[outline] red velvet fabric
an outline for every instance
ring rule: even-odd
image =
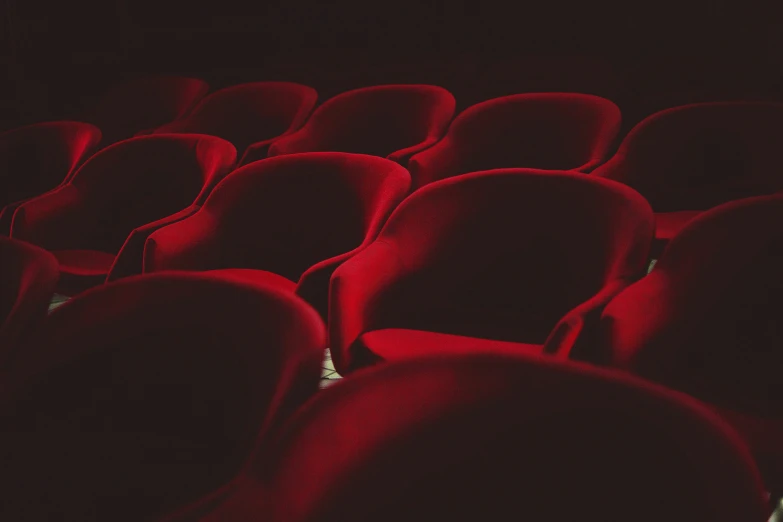
[[[618,295],[604,311],[601,330],[608,353],[595,353],[594,360],[607,363],[682,390],[720,407],[766,419],[783,419],[783,393],[780,386],[780,369],[783,365],[783,331],[780,319],[783,312],[783,231],[783,195],[746,199],[721,205],[700,215],[672,240],[650,274]],[[778,480],[783,479],[783,465],[776,470]],[[777,451],[783,455],[782,440]]]
[[[6,520],[33,520],[128,521],[151,520],[230,481],[252,457],[266,430],[277,424],[317,391],[326,335],[323,323],[315,311],[300,299],[261,282],[238,282],[232,273],[213,272],[209,274],[159,274],[130,278],[85,292],[54,311],[0,381],[0,452],[3,463],[0,478],[3,495],[2,512]]]
[[[9,235],[13,212],[22,202],[51,190],[64,183],[75,170],[78,164],[87,157],[97,145],[101,138],[101,131],[95,126],[85,123],[66,121],[59,121],[31,125],[7,131],[0,135],[0,235]]]
[[[390,343],[376,349],[372,343],[385,331],[416,330],[519,343],[521,352],[531,351],[531,344],[549,353],[567,354],[580,331],[624,285],[643,275],[654,227],[652,211],[641,196],[621,184],[573,173],[522,169],[507,169],[468,174],[438,182],[413,193],[396,209],[374,243],[336,270],[331,281],[329,318],[331,355],[338,372],[345,373],[381,355],[387,360],[398,358]],[[421,336],[418,350],[423,355],[449,345],[449,337]],[[408,358],[408,347],[400,355]]]
[[[721,102],[692,104],[669,109],[653,114],[635,126],[622,142],[615,156],[604,165],[594,171],[594,175],[614,179],[630,185],[646,197],[657,214],[676,213],[662,217],[657,234],[659,252],[672,235],[672,230],[680,229],[697,213],[732,200],[774,193],[783,190],[783,177],[778,173],[780,145],[783,141],[783,104],[755,102]]]
[[[708,520],[718,522],[765,521],[769,515],[764,490],[749,452],[735,432],[708,409],[689,397],[637,380],[571,363],[553,363],[542,360],[475,355],[457,358],[416,360],[388,365],[350,377],[321,392],[291,420],[257,460],[254,472],[223,504],[198,520],[205,522],[236,522],[252,520],[304,522],[523,520],[550,522],[568,520],[617,521],[630,519],[647,522]]]
[[[121,142],[100,151],[81,167],[67,183],[54,191],[24,203],[16,211],[12,226],[12,237],[28,241],[55,252],[61,263],[60,293],[72,295],[102,281],[110,270],[109,257],[133,255],[141,261],[141,252],[120,252],[129,235],[138,229],[204,200],[214,185],[228,173],[236,158],[236,151],[231,144],[217,137],[201,135],[161,135],[135,138]]]
[[[404,165],[410,156],[435,144],[446,130],[455,110],[455,100],[452,94],[440,87],[428,85],[382,85],[348,91],[328,100],[315,110],[309,120],[299,131],[276,142],[269,149],[269,156],[304,152],[331,151],[360,153],[386,157]]]
[[[155,133],[195,133],[215,135],[225,139],[234,144],[241,158],[239,163],[243,164],[266,157],[267,149],[272,142],[299,129],[304,123],[317,102],[317,93],[313,88],[291,82],[254,82],[228,87],[215,92],[203,99],[188,116],[156,129]]]
[[[290,155],[255,162],[238,169],[218,185],[198,212],[191,217],[161,229],[149,236],[144,249],[144,271],[149,272],[160,270],[206,270],[220,268],[250,268],[272,272],[296,283],[296,291],[326,316],[330,275],[339,264],[359,252],[373,241],[388,216],[409,190],[410,178],[406,170],[394,162],[373,156],[328,152]]]
[[[209,91],[209,85],[201,79],[172,76],[146,76],[122,83],[109,90],[86,114],[87,120],[96,125],[103,131],[103,145],[109,145],[130,138],[142,131],[150,130],[182,117]]]
[[[53,255],[44,250],[24,242],[0,237],[0,306],[0,367],[4,366],[14,345],[22,342],[38,325],[45,317],[58,280],[59,273],[57,261]]]
[[[593,95],[570,93],[532,93],[501,97],[483,102],[466,109],[455,118],[443,140],[433,147],[412,157],[409,166],[415,188],[449,177],[470,172],[502,168],[528,168],[588,172],[604,159],[619,129],[621,121],[620,109],[609,100]]]

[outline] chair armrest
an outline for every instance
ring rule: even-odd
[[[175,222],[159,228],[149,234],[144,244],[142,260],[143,264],[143,273],[165,270],[204,270],[222,268],[219,262],[222,251],[215,243],[214,234],[217,224],[212,216],[201,207],[191,215]]]
[[[444,138],[429,148],[412,156],[408,161],[407,167],[412,176],[412,191],[425,185],[454,175],[458,173],[461,160],[459,154],[459,150],[449,138]]]
[[[402,278],[408,271],[403,265],[395,247],[383,241],[375,241],[362,251],[340,265],[333,273],[329,287],[329,344],[336,370],[342,374],[350,371],[352,364],[351,346],[362,334],[374,328],[376,313],[383,299],[383,295],[394,283]]]
[[[144,247],[147,239],[154,232],[164,227],[180,221],[195,214],[200,207],[193,205],[176,213],[137,228],[130,233],[117,256],[107,276],[106,283],[128,276],[141,274],[143,270],[143,261]]]
[[[268,158],[269,149],[272,144],[282,139],[284,135],[253,143],[248,146],[244,152],[240,160],[237,164],[237,168],[253,162]]]
[[[580,346],[591,341],[592,330],[599,321],[602,311],[611,300],[631,283],[623,279],[613,281],[606,285],[595,295],[587,301],[579,305],[566,314],[557,324],[546,340],[544,347],[544,353],[555,355],[559,358],[569,358],[574,352],[578,341]]]
[[[412,146],[398,150],[387,156],[386,158],[405,166],[412,156],[430,148],[440,141],[440,138],[436,137],[430,137],[425,140]]]
[[[334,272],[341,264],[350,259],[369,246],[364,244],[350,251],[322,261],[314,265],[305,271],[300,278],[297,284],[297,294],[311,304],[322,316],[326,321],[328,317],[329,286],[331,278]]]

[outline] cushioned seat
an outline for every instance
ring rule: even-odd
[[[765,522],[770,512],[759,474],[745,445],[726,423],[696,400],[642,380],[569,362],[484,354],[480,355],[412,360],[387,364],[358,373],[320,392],[293,417],[222,500],[195,504],[178,520],[208,522],[314,522],[485,521],[696,522]]]
[[[419,357],[423,355],[445,355],[479,353],[493,353],[511,355],[517,355],[527,353],[539,354],[543,351],[544,345],[501,341],[427,331],[406,329],[382,329],[363,334],[357,341],[357,346],[369,351],[385,361],[391,361]]]
[[[614,156],[594,171],[592,175],[613,179],[627,184],[642,194],[650,203],[657,216],[656,247],[652,255],[657,257],[665,245],[682,226],[686,217],[733,200],[777,193],[783,189],[783,177],[780,165],[780,145],[783,141],[783,104],[760,102],[710,102],[685,105],[664,110],[649,116],[635,126],[623,140]]]
[[[593,354],[585,353],[585,358],[619,368],[685,392],[722,409],[746,416],[740,426],[755,425],[750,440],[771,489],[783,495],[783,467],[778,466],[783,450],[783,439],[769,436],[760,437],[764,424],[770,422],[771,433],[777,433],[783,419],[783,388],[779,387],[783,363],[783,330],[781,326],[783,300],[783,195],[749,198],[720,205],[697,216],[673,238],[649,275],[622,291],[605,307],[600,324],[600,342]],[[777,439],[777,447],[770,451],[768,441]],[[767,463],[770,453],[774,464]]]
[[[133,138],[111,145],[93,156],[77,170],[69,180],[55,190],[27,201],[18,207],[14,215],[11,232],[12,237],[24,240],[58,253],[63,265],[63,277],[58,293],[72,295],[104,281],[115,267],[128,276],[136,267],[141,271],[143,240],[155,230],[194,213],[219,181],[229,172],[236,159],[236,149],[228,142],[218,137],[193,134],[169,134]]]
[[[328,291],[331,274],[337,266],[365,248],[373,241],[389,214],[408,192],[410,185],[410,174],[401,166],[387,159],[361,154],[324,152],[285,155],[254,162],[237,169],[217,186],[200,209],[191,216],[158,230],[149,236],[144,246],[144,273],[165,270],[209,270],[223,268],[242,268],[270,271],[296,283],[296,293],[311,303],[325,318],[328,312]]]
[[[524,169],[502,169],[461,175],[429,184],[410,195],[393,212],[375,241],[335,270],[329,288],[329,343],[335,367],[343,375],[380,359],[403,357],[443,351],[442,341],[451,340],[458,352],[493,350],[543,353],[566,359],[578,338],[589,335],[607,302],[620,290],[644,274],[655,223],[649,204],[637,193],[622,184],[578,173]],[[425,332],[442,332],[456,337],[443,337]]]
[[[220,269],[218,270],[211,270],[206,272],[213,274],[219,274],[224,279],[230,280],[242,283],[248,283],[266,285],[295,294],[297,283],[282,276],[268,271],[249,269]]]

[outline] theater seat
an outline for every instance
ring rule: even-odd
[[[783,367],[783,330],[780,326],[783,308],[783,228],[773,225],[783,223],[783,195],[749,198],[721,205],[696,217],[670,242],[650,274],[618,295],[604,310],[600,328],[601,350],[586,355],[586,359],[620,368],[686,392],[729,412],[729,418],[751,417],[748,426],[767,420],[773,432],[783,433],[776,425],[783,425],[783,393],[780,386],[780,372]],[[772,488],[783,494],[783,443],[780,438],[775,448],[764,442],[758,456]],[[758,437],[763,438],[764,429],[752,428],[751,445]]]
[[[387,365],[349,377],[321,392],[292,419],[267,447],[225,501],[193,519],[203,522],[241,522],[260,519],[272,522],[338,522],[421,520],[441,521],[516,520],[551,522],[567,520],[624,521],[630,516],[639,522],[765,521],[770,516],[758,472],[746,447],[736,433],[703,405],[686,396],[635,379],[571,363],[555,363],[537,359],[484,355],[406,361]]]
[[[381,85],[348,91],[328,100],[315,110],[309,120],[300,130],[274,143],[269,149],[269,156],[306,152],[327,151],[360,153],[385,157],[404,165],[410,156],[435,144],[445,131],[453,115],[456,100],[448,91],[440,87],[428,85]]]
[[[588,172],[603,161],[619,129],[621,121],[620,109],[609,100],[593,95],[573,93],[529,93],[496,98],[469,107],[455,118],[445,136],[437,145],[412,157],[408,163],[415,189],[434,181],[469,172],[503,168],[526,168]]]
[[[0,237],[0,306],[0,368],[6,365],[13,346],[24,341],[45,317],[57,283],[59,272],[57,262],[53,255],[44,250],[29,244],[7,238]]]
[[[51,190],[64,183],[82,161],[87,158],[101,139],[101,131],[96,127],[86,123],[66,121],[59,121],[31,125],[7,131],[0,134],[0,235],[9,235],[13,212],[22,202]]]
[[[173,76],[145,76],[118,84],[105,93],[85,114],[86,120],[98,126],[103,132],[102,146],[106,146],[132,137],[140,132],[153,129],[184,116],[209,90],[208,84],[201,79]]]
[[[287,279],[295,290],[326,317],[330,276],[336,267],[371,243],[390,213],[406,194],[410,185],[410,177],[406,170],[390,160],[365,155],[327,152],[283,156],[255,162],[238,169],[218,185],[198,212],[188,218],[161,229],[150,235],[144,248],[144,271],[173,270],[208,270],[222,268],[239,268],[263,270]],[[264,277],[250,272],[251,277]]]
[[[297,297],[261,283],[237,282],[231,273],[214,272],[209,274],[159,274],[129,278],[83,293],[53,312],[2,377],[0,406],[0,485],[3,491],[2,512],[6,520],[50,520],[54,513],[59,520],[102,521],[149,521],[228,483],[244,468],[268,430],[273,428],[317,391],[325,338],[325,326],[314,310]]]
[[[715,102],[692,104],[671,108],[651,115],[635,126],[622,142],[615,156],[604,165],[595,170],[593,174],[623,182],[634,188],[647,198],[655,211],[658,224],[653,254],[657,257],[670,239],[700,212],[732,200],[775,193],[783,190],[783,176],[779,171],[779,152],[783,137],[783,104],[758,102]]]
[[[31,242],[51,251],[59,260],[61,277],[57,293],[72,295],[103,282],[112,270],[130,274],[134,265],[141,265],[143,240],[154,230],[195,212],[217,182],[228,173],[236,158],[236,151],[231,144],[217,137],[201,135],[160,135],[134,138],[103,149],[83,165],[68,182],[56,190],[26,202],[15,211],[12,227],[12,237]]]
[[[153,132],[158,133],[194,133],[214,135],[230,141],[237,149],[240,159],[240,165],[265,158],[269,145],[278,139],[299,129],[306,120],[316,103],[318,95],[313,88],[290,82],[254,82],[228,87],[215,92],[203,99],[188,116],[160,127]]]
[[[445,352],[479,350],[508,352],[515,343],[520,353],[554,354],[565,358],[579,335],[586,335],[608,299],[644,273],[654,226],[652,212],[642,197],[621,184],[573,173],[524,169],[504,169],[463,175],[440,181],[411,194],[393,213],[374,243],[338,268],[331,279],[329,309],[330,347],[335,367],[342,375],[371,363]]]

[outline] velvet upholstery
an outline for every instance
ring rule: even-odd
[[[325,152],[281,156],[252,163],[235,171],[215,188],[200,210],[190,217],[159,230],[149,236],[144,249],[144,271],[171,270],[207,270],[221,268],[249,268],[268,271],[286,278],[295,284],[295,290],[326,317],[330,276],[337,266],[363,249],[373,241],[388,216],[409,190],[410,176],[404,168],[389,160],[367,155]]]
[[[22,202],[51,190],[64,183],[77,167],[94,150],[101,138],[101,131],[96,127],[86,123],[67,121],[59,121],[35,124],[7,131],[0,134],[0,235],[9,235],[13,212]]]
[[[691,398],[642,381],[580,365],[476,354],[467,357],[417,360],[391,364],[352,376],[322,391],[291,420],[258,459],[254,472],[235,488],[229,499],[201,518],[201,522],[241,522],[259,520],[274,522],[339,522],[419,520],[443,521],[522,520],[553,522],[562,520],[672,522],[707,520],[718,522],[765,521],[769,515],[760,479],[749,452],[736,433],[717,416]]]
[[[61,278],[58,292],[69,296],[104,281],[116,259],[131,256],[140,266],[142,250],[124,251],[123,247],[130,235],[138,233],[148,234],[157,227],[161,226],[196,210],[216,183],[226,175],[235,161],[236,151],[231,144],[217,137],[201,135],[159,135],[133,138],[105,148],[87,161],[66,184],[49,193],[26,202],[15,211],[12,227],[12,237],[31,242],[53,252],[60,262]]]
[[[3,495],[2,512],[6,520],[140,521],[153,519],[228,482],[248,464],[265,433],[317,391],[326,335],[323,323],[313,309],[297,297],[262,283],[238,282],[232,274],[218,271],[207,274],[158,274],[130,278],[89,290],[54,311],[0,381],[0,452],[3,463],[0,479]]]
[[[783,176],[780,172],[779,152],[783,142],[783,104],[756,102],[717,102],[686,105],[672,108],[651,115],[635,126],[623,141],[614,157],[604,165],[595,170],[593,174],[623,182],[634,188],[647,198],[660,218],[655,249],[658,254],[670,239],[700,212],[732,200],[774,193],[783,190]]]
[[[208,95],[196,106],[188,116],[157,128],[154,133],[195,133],[219,136],[234,144],[240,157],[240,165],[256,160],[265,158],[269,145],[282,136],[288,135],[301,127],[317,102],[317,93],[313,88],[290,82],[257,82],[237,85],[225,88]]]
[[[153,129],[182,117],[209,91],[209,85],[201,79],[173,76],[144,76],[116,85],[107,92],[91,107],[86,111],[85,118],[103,131],[102,145],[106,146],[132,137],[140,132]]]
[[[4,365],[12,347],[26,338],[45,317],[59,277],[57,259],[47,251],[26,243],[8,238],[0,237],[0,311],[0,368]]]
[[[783,393],[780,386],[780,370],[783,366],[781,315],[783,311],[783,227],[783,194],[744,199],[718,206],[694,219],[670,242],[650,274],[618,295],[605,309],[601,323],[602,350],[586,355],[591,360],[620,368],[684,391],[721,408],[769,421],[772,426],[783,423]],[[776,489],[783,491],[783,438],[778,438],[776,447],[764,449],[775,453]]]
[[[654,226],[652,212],[642,197],[624,185],[574,173],[520,169],[505,169],[475,173],[436,182],[413,193],[394,211],[374,243],[336,270],[331,281],[329,318],[331,358],[341,375],[376,359],[391,360],[447,350],[456,344],[463,353],[472,339],[456,342],[453,338],[409,332],[415,330],[477,338],[475,349],[508,351],[507,342],[518,343],[520,352],[567,354],[580,334],[598,315],[609,298],[644,273]],[[386,334],[406,343],[378,342]],[[505,341],[494,349],[491,341]],[[394,344],[407,344],[398,352]]]
[[[434,181],[469,172],[503,168],[526,168],[588,172],[603,161],[620,127],[621,121],[620,109],[611,101],[594,95],[571,93],[528,93],[496,98],[469,107],[455,118],[443,139],[433,147],[412,157],[408,163],[415,189]]]
[[[316,109],[306,124],[298,131],[272,144],[269,150],[269,156],[305,152],[328,151],[361,153],[385,157],[404,165],[410,156],[435,144],[445,132],[453,115],[456,103],[452,94],[440,87],[428,85],[382,85],[348,91],[329,99]]]

